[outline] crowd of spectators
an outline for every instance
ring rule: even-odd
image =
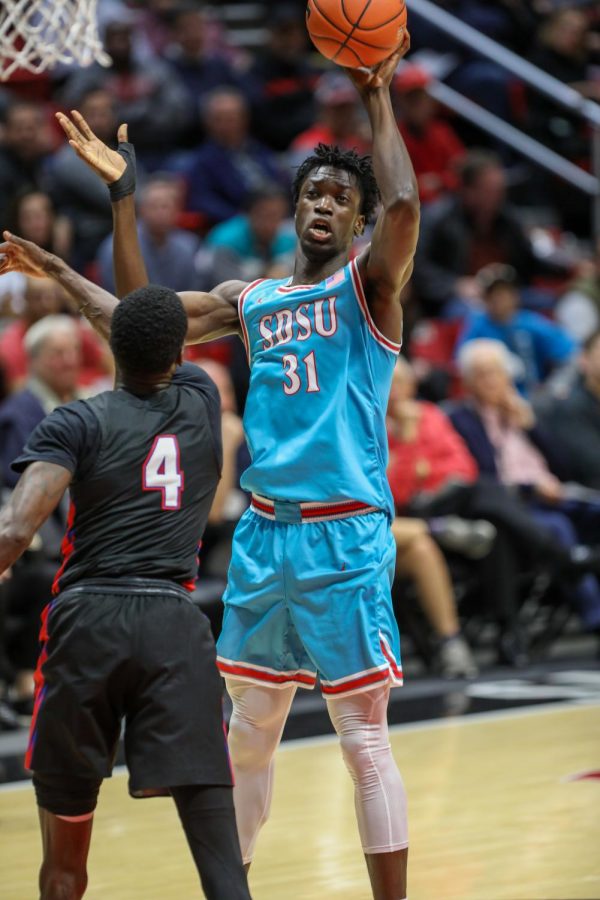
[[[422,226],[413,279],[406,290],[404,354],[390,408],[390,478],[397,506],[398,576],[412,581],[439,646],[438,664],[446,675],[471,675],[477,670],[458,625],[455,564],[468,567],[478,586],[481,613],[495,623],[498,659],[516,666],[527,659],[529,636],[521,627],[520,614],[533,573],[546,571],[555,602],[572,603],[588,631],[600,628],[600,586],[596,578],[600,530],[600,241],[592,236],[591,203],[559,179],[517,158],[505,145],[450,113],[432,98],[436,54],[449,61],[448,84],[585,169],[591,170],[590,135],[581,116],[535,94],[504,70],[416,16],[410,19],[413,51],[428,51],[400,69],[392,88],[398,124],[414,162],[422,203]],[[61,65],[38,75],[20,70],[0,86],[0,225],[58,254],[93,280],[113,291],[110,202],[105,188],[65,142],[52,117],[57,110],[79,109],[100,138],[114,147],[118,123],[127,122],[138,160],[140,240],[151,280],[177,289],[206,289],[227,278],[279,277],[291,271],[295,243],[290,188],[295,168],[319,141],[369,152],[369,126],[352,83],[311,48],[304,25],[304,2],[266,3],[261,42],[230,34],[218,2],[208,5],[196,0],[99,0],[100,31],[113,65],[82,69]],[[14,486],[8,461],[40,416],[69,397],[102,389],[112,376],[108,352],[51,283],[5,275],[0,278],[0,453],[4,491]],[[600,17],[597,4],[581,0],[440,0],[436,4],[523,56],[591,100],[600,101]],[[247,453],[240,426],[247,375],[236,340],[227,339],[189,354],[207,365],[223,390],[229,489],[236,501],[221,496],[210,526],[219,546],[245,501],[234,490]],[[29,591],[28,613],[19,613],[20,578],[42,571],[43,540],[28,555],[0,601],[0,682],[11,671],[18,699],[28,701],[33,653],[20,631],[38,609],[48,587]],[[226,552],[211,563],[222,576]]]

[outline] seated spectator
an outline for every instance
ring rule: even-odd
[[[559,300],[555,310],[555,317],[560,324],[573,338],[576,342],[581,343],[588,339],[600,326],[600,237],[595,243],[595,254],[592,261],[581,266],[582,271]]]
[[[451,577],[444,557],[429,533],[427,525],[423,520],[396,517],[391,526],[397,547],[396,566],[396,575],[411,579],[415,584],[420,604],[439,641],[437,664],[438,672],[445,678],[476,677],[477,667],[467,643],[461,634]]]
[[[94,260],[100,242],[112,231],[112,215],[110,198],[105,186],[83,161],[75,153],[66,142],[50,161],[47,174],[48,189],[58,209],[65,213],[71,221],[74,242],[73,257],[75,268],[82,268]],[[114,148],[116,143],[117,122],[114,97],[104,88],[93,88],[77,99],[76,106],[88,123],[93,132],[109,146]]]
[[[68,307],[68,302],[64,301],[55,282],[49,279],[27,278],[25,283],[24,310],[17,320],[8,325],[0,336],[0,363],[4,369],[12,391],[21,387],[28,374],[28,361],[25,343],[27,334],[32,326],[48,315],[54,315]],[[85,321],[75,317],[73,321],[78,331],[81,344],[82,360],[78,370],[79,386],[92,385],[100,381],[112,372],[108,350]]]
[[[289,186],[287,175],[282,171],[273,152],[252,138],[249,132],[249,110],[245,99],[239,91],[226,88],[216,90],[206,96],[203,109],[203,117],[207,138],[206,142],[196,151],[192,153],[185,173],[188,185],[187,209],[204,215],[211,225],[224,221],[242,211],[250,195],[274,184],[286,190]]]
[[[468,544],[486,537],[478,522],[492,523],[497,532],[491,551],[476,564],[487,609],[499,625],[497,646],[499,661],[519,666],[526,661],[527,637],[521,629],[518,616],[521,599],[518,577],[533,568],[548,572],[561,595],[567,597],[572,593],[571,579],[583,572],[595,571],[598,556],[575,540],[566,546],[562,542],[564,535],[556,537],[550,529],[540,525],[525,503],[507,489],[483,463],[480,472],[468,445],[443,414],[431,414],[431,405],[415,400],[416,378],[409,364],[401,358],[395,370],[388,410],[388,434],[390,446],[389,480],[398,513],[418,516],[427,520],[430,532],[441,546],[449,550],[464,550],[456,539],[455,517],[468,520],[471,528],[457,531]],[[582,613],[589,628],[595,627],[594,585],[587,585],[591,596],[583,598]],[[498,344],[503,353],[508,353],[502,344]],[[589,599],[591,605],[589,611],[585,605]]]
[[[505,265],[492,265],[483,269],[478,275],[484,306],[483,310],[471,311],[467,316],[458,343],[459,347],[473,340],[484,338],[501,341],[521,364],[516,383],[525,395],[536,389],[555,368],[568,364],[575,354],[576,344],[565,330],[537,312],[520,309],[520,298],[515,269]]]
[[[579,376],[565,397],[556,397],[540,403],[538,414],[541,423],[547,432],[558,440],[565,455],[565,464],[569,479],[600,492],[600,331],[596,331],[586,339],[579,360]]]
[[[141,248],[150,282],[167,286],[176,291],[191,290],[197,281],[194,260],[200,246],[200,241],[195,235],[177,228],[176,223],[181,207],[181,188],[177,178],[158,175],[151,178],[139,192],[139,221],[138,232]],[[112,234],[103,241],[98,251],[97,261],[100,284],[112,293],[115,293],[112,256]]]
[[[355,150],[361,155],[369,153],[371,144],[369,127],[361,114],[361,107],[356,89],[344,74],[335,71],[325,73],[319,80],[315,93],[315,98],[318,105],[316,123],[293,139],[288,156],[291,167],[298,167],[319,143],[338,146],[342,149]]]
[[[397,513],[420,516],[426,519],[429,534],[443,547],[468,555],[483,542],[479,572],[484,582],[487,605],[499,624],[498,649],[500,661],[519,664],[525,660],[525,641],[518,628],[517,565],[510,541],[506,539],[500,523],[496,542],[493,530],[486,521],[478,521],[477,488],[478,469],[464,443],[441,410],[432,404],[416,400],[416,377],[409,363],[400,357],[395,369],[388,409],[387,427],[390,455],[388,477]],[[437,632],[442,638],[441,623],[448,620],[448,610],[456,603],[443,588],[445,581],[439,563],[432,559],[432,577],[438,581],[438,613],[433,615],[434,601],[425,585],[421,591],[423,607]],[[458,533],[462,540],[456,540],[456,523],[463,524],[456,514],[464,518],[469,526]],[[473,491],[454,491],[472,485]]]
[[[21,452],[29,435],[40,421],[55,408],[78,397],[78,385],[81,363],[81,341],[77,322],[69,316],[52,314],[44,317],[31,326],[24,337],[23,346],[27,361],[27,378],[21,390],[7,398],[0,407],[0,457],[2,468],[2,482],[5,487],[13,488],[19,478],[10,468],[11,463]]]
[[[451,479],[466,484],[474,482],[478,476],[478,468],[463,441],[454,429],[445,413],[432,403],[415,399],[416,389],[416,378],[411,365],[400,356],[396,366],[388,410],[388,438],[390,458],[388,469],[388,477],[396,505],[399,510],[408,510],[413,498],[421,492],[435,493]]]
[[[225,56],[214,49],[209,40],[208,24],[206,11],[195,3],[189,1],[176,6],[170,18],[170,40],[164,52],[164,60],[187,91],[191,108],[197,112],[186,135],[187,140],[200,138],[200,116],[204,96],[217,88],[227,86],[243,90],[243,81],[240,75]]]
[[[5,489],[13,489],[19,477],[11,468],[11,462],[21,453],[30,434],[40,421],[55,408],[78,397],[77,387],[81,360],[81,346],[77,322],[69,316],[50,315],[37,322],[28,330],[24,341],[28,362],[29,376],[23,390],[5,400],[0,406],[0,450],[1,478]],[[29,551],[13,569],[11,578],[5,586],[7,614],[15,619],[18,625],[7,647],[9,659],[16,672],[11,699],[18,712],[30,713],[32,708],[34,670],[38,653],[39,615],[51,597],[51,586],[60,556],[60,545],[65,523],[64,509],[59,508],[39,532]]]
[[[305,23],[305,13],[302,5],[279,1],[267,10],[266,25],[268,32],[266,44],[257,49],[254,62],[248,72],[248,82],[251,87],[253,99],[253,129],[257,137],[271,148],[278,151],[286,150],[297,136],[313,125],[316,114],[314,92],[320,72],[311,62],[308,53],[310,46]]]
[[[129,137],[135,145],[137,154],[149,169],[158,167],[166,154],[183,133],[193,117],[193,111],[186,90],[174,72],[158,59],[138,60],[133,51],[132,34],[136,19],[135,14],[127,8],[114,6],[105,25],[104,48],[113,61],[108,69],[95,62],[87,68],[75,70],[68,79],[61,96],[64,105],[71,109],[81,96],[94,88],[105,88],[115,100],[118,120],[129,124]]]
[[[506,202],[506,175],[498,157],[486,151],[472,150],[465,157],[459,169],[459,187],[456,195],[436,202],[425,209],[415,264],[414,286],[428,312],[460,317],[481,303],[481,287],[475,275],[484,267],[493,263],[502,263],[514,266],[520,283],[528,289],[524,295],[528,303],[534,299],[529,286],[537,275],[566,275],[565,269],[549,260],[536,258],[530,240],[523,228],[519,214]]]
[[[7,229],[25,239],[33,242],[45,249],[58,255],[68,261],[71,257],[72,235],[72,228],[71,223],[67,217],[56,213],[52,199],[48,194],[36,189],[23,189],[16,195],[7,216],[6,225]]]
[[[458,185],[458,163],[465,155],[465,148],[449,123],[439,116],[437,103],[426,91],[432,79],[427,71],[415,65],[406,65],[399,73],[394,81],[395,97],[399,128],[407,147],[418,181],[420,198],[423,203],[429,203],[449,191],[454,191]]]
[[[246,213],[236,216],[216,226],[207,235],[204,249],[201,253],[201,270],[207,289],[228,279],[237,279],[250,282],[259,277],[282,277],[292,271],[296,239],[293,223],[289,217],[289,202],[287,196],[276,188],[268,188],[250,196]]]
[[[8,210],[12,201],[20,189],[43,189],[44,166],[50,154],[51,148],[50,132],[46,120],[43,107],[38,104],[17,101],[8,106],[5,117],[2,139],[0,146],[0,223],[6,228]]]
[[[571,504],[560,475],[564,470],[564,460],[554,434],[548,433],[538,424],[531,406],[517,392],[511,379],[511,359],[506,347],[499,341],[481,339],[465,344],[459,356],[459,364],[467,392],[467,399],[453,407],[450,414],[451,421],[468,446],[482,473],[506,487],[517,490],[540,525],[552,532],[556,540],[565,548],[571,548],[579,544],[577,508]],[[600,585],[595,577],[586,576],[577,587],[575,595],[583,621],[590,628],[600,628]],[[595,508],[595,531],[597,536],[600,505]]]

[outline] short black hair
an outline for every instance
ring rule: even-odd
[[[476,275],[484,298],[488,296],[499,287],[508,287],[518,289],[518,276],[516,271],[513,266],[494,263],[484,267]]]
[[[154,285],[147,285],[130,293],[123,298],[114,311],[111,324],[110,345],[119,369],[132,374],[160,374],[168,371],[177,360],[184,342],[188,325],[187,318],[181,299],[172,289]]]
[[[298,201],[302,184],[313,170],[324,166],[344,170],[354,176],[358,184],[362,200],[360,212],[365,218],[367,222],[371,219],[377,207],[380,196],[372,165],[372,160],[370,156],[361,156],[354,150],[341,150],[336,146],[319,143],[312,154],[297,169],[292,188],[294,207]]]

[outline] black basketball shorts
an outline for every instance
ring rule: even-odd
[[[121,728],[124,721],[125,755],[130,777],[129,790],[133,797],[167,794],[170,787],[186,785],[231,785],[232,781],[222,717],[222,683],[216,665],[215,647],[207,617],[191,603],[186,591],[170,581],[138,579],[83,581],[61,593],[45,611],[41,636],[43,644],[36,680],[36,700],[26,764],[40,779],[69,779],[98,783],[111,774]]]

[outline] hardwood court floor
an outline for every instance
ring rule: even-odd
[[[442,721],[393,729],[394,752],[402,770],[409,794],[411,830],[409,897],[414,900],[595,900],[600,897],[600,780],[568,781],[569,775],[600,768],[600,705],[554,706]],[[367,900],[370,896],[353,817],[352,788],[334,741],[324,738],[285,744],[279,755],[272,818],[263,830],[250,880],[254,900]],[[133,801],[128,798],[123,774],[104,784],[96,819],[90,862],[89,900],[179,900],[201,896],[173,808],[168,800]],[[8,788],[0,792],[0,897],[4,900],[33,900],[39,852],[36,817],[31,789]]]

